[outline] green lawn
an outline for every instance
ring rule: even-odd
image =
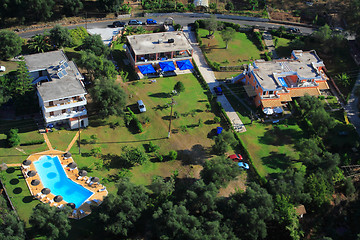
[[[18,63],[14,61],[0,61],[0,66],[5,66],[6,70],[5,72],[0,72],[0,76],[1,76],[17,69],[18,65]]]
[[[248,37],[245,33],[236,32],[234,39],[228,43],[228,49],[225,49],[226,44],[223,41],[218,30],[215,33],[214,38],[210,39],[207,39],[208,31],[204,29],[199,29],[199,36],[201,37],[203,44],[203,49],[206,54],[211,61],[217,62],[224,66],[238,66],[256,59],[260,59],[260,53],[261,53],[258,49]]]
[[[40,201],[37,200],[32,197],[21,172],[19,167],[10,167],[5,171],[1,172],[2,180],[14,206],[21,219],[25,221],[26,225],[29,226],[28,223],[29,217],[31,216],[32,210]]]
[[[275,49],[278,56],[278,57],[283,58],[289,58],[293,49],[292,50],[289,46],[289,44],[291,40],[284,38],[277,37],[273,37],[274,44],[276,40],[274,39],[277,39],[277,43]]]
[[[261,176],[265,177],[270,174],[284,171],[290,167],[301,167],[301,163],[298,162],[299,158],[298,152],[294,148],[294,144],[300,139],[304,137],[304,133],[297,124],[295,119],[290,118],[287,122],[281,122],[277,124],[267,123],[262,123],[254,121],[251,125],[250,114],[241,104],[239,104],[237,99],[225,90],[224,92],[230,102],[242,120],[246,127],[247,131],[243,133],[238,133],[239,138],[241,138],[252,158],[254,166],[256,167]],[[238,89],[237,93],[240,92],[239,87],[241,85],[232,85],[232,88]]]

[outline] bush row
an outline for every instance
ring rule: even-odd
[[[131,126],[129,125],[132,124],[137,128],[138,132],[143,132],[143,128],[141,123],[136,116],[131,110],[128,106],[127,108],[128,112],[128,114],[125,114],[125,123],[127,126]]]
[[[21,143],[21,146],[28,146],[33,145],[42,144],[44,143],[44,139],[40,139],[36,140],[32,140],[27,142]]]

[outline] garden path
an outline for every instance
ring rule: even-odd
[[[50,141],[47,136],[46,133],[42,133],[42,134],[47,145],[49,149],[50,150],[54,150],[52,146]]]
[[[66,152],[70,151],[70,150],[78,138],[79,135],[79,131],[77,131],[74,137],[70,143],[65,151]],[[81,130],[80,131],[81,133]]]
[[[202,52],[196,41],[195,34],[191,31],[189,27],[183,26],[183,31],[188,38],[193,48],[193,58],[199,69],[199,70],[207,83],[212,93],[215,94],[214,89],[215,86],[219,86],[218,82],[217,82],[213,71],[208,65]],[[221,104],[232,124],[236,132],[245,132],[246,128],[233,108],[225,96],[226,95],[217,96],[217,101],[221,103]]]
[[[278,59],[278,56],[276,52],[274,43],[272,37],[272,36],[269,32],[265,31],[264,30],[263,35],[264,41],[266,46],[268,49],[268,51],[273,55],[271,55],[273,59]]]

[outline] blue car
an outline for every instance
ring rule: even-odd
[[[238,166],[241,168],[245,169],[249,169],[249,165],[247,163],[243,162],[238,162]]]
[[[217,127],[216,131],[216,135],[220,135],[222,132],[223,128],[221,127]]]
[[[214,90],[216,94],[217,95],[222,95],[223,93],[221,87],[217,86],[213,88],[215,89]]]
[[[157,21],[153,19],[147,19],[146,22],[148,25],[155,24],[157,24]]]

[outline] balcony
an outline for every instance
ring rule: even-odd
[[[87,101],[85,97],[82,97],[75,100],[71,99],[64,101],[65,100],[54,102],[54,106],[44,106],[43,110],[44,110],[45,113],[52,112],[60,110],[72,108],[76,107],[85,106],[87,103]]]
[[[87,115],[87,110],[85,108],[81,111],[73,111],[56,115],[52,116],[46,116],[45,114],[45,119],[46,123],[48,123],[63,120],[71,118],[74,118],[82,116]]]

